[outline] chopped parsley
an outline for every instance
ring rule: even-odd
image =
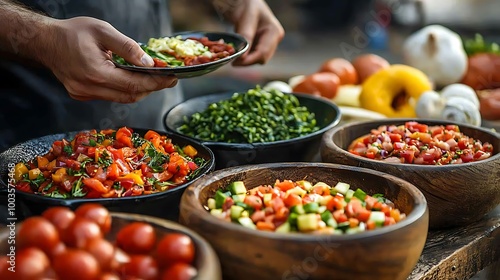
[[[109,166],[113,163],[113,158],[112,160],[111,156],[108,151],[104,150],[103,150],[98,159],[98,164],[105,168]]]
[[[71,194],[72,197],[84,197],[87,193],[83,191],[82,186],[82,178],[84,177],[80,177],[76,182],[74,182],[72,187]]]
[[[35,179],[31,180],[29,178],[29,174],[27,173],[23,175],[23,181],[28,182],[30,185],[35,186],[38,188],[39,187],[41,183],[43,183],[46,179],[43,175],[42,173],[38,174],[38,175]]]
[[[63,150],[68,156],[72,155],[73,151],[73,147],[72,149],[71,145],[65,145],[63,149]]]
[[[131,139],[131,140],[133,144],[136,148],[141,146],[148,141],[146,140],[137,133],[133,133]]]

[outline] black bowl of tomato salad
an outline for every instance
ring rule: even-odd
[[[0,192],[5,196],[14,198],[15,208],[13,215],[19,219],[38,214],[50,206],[63,205],[74,209],[85,202],[98,202],[113,211],[117,211],[149,215],[173,220],[177,219],[179,202],[183,191],[188,185],[204,174],[212,171],[215,165],[213,153],[210,149],[199,143],[186,138],[157,131],[124,127],[116,129],[78,131],[45,136],[18,144],[0,154],[0,173],[1,183]]]
[[[500,134],[485,128],[447,121],[416,119],[386,119],[382,120],[352,123],[331,129],[324,134],[320,150],[322,161],[368,168],[394,175],[412,183],[422,191],[428,200],[430,212],[430,228],[444,228],[465,225],[480,219],[500,203]]]

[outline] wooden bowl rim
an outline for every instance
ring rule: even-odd
[[[365,168],[342,165],[330,163],[306,162],[287,162],[283,163],[268,163],[231,167],[213,172],[204,176],[199,180],[188,187],[181,200],[181,212],[183,203],[191,208],[196,212],[187,215],[197,215],[206,223],[212,224],[223,231],[227,231],[249,235],[250,234],[262,238],[303,242],[326,241],[330,242],[358,240],[375,237],[399,230],[412,224],[423,217],[428,213],[427,201],[422,192],[412,184],[404,180],[389,174]],[[253,230],[231,222],[224,221],[210,214],[199,202],[199,194],[207,185],[230,175],[239,173],[250,168],[257,170],[279,168],[297,168],[306,167],[329,168],[371,174],[377,176],[383,176],[399,187],[405,188],[414,200],[415,205],[413,210],[407,216],[404,220],[396,224],[371,231],[367,231],[350,235],[318,235],[299,233],[282,233]],[[187,194],[191,191],[194,195],[191,200]]]
[[[429,122],[439,123],[443,125],[450,124],[458,125],[460,127],[464,127],[478,131],[500,139],[500,134],[489,130],[485,128],[449,121],[426,119],[395,118],[393,119],[375,120],[354,122],[335,127],[325,132],[322,138],[322,141],[329,150],[342,154],[349,158],[362,162],[372,164],[388,165],[400,168],[421,169],[425,170],[434,169],[444,169],[457,168],[462,166],[465,168],[488,163],[500,160],[500,151],[486,159],[479,161],[475,161],[466,163],[443,165],[427,165],[411,164],[387,162],[363,157],[352,154],[338,146],[333,140],[334,136],[339,132],[351,130],[362,125],[373,125],[374,129],[381,125],[386,125],[387,122],[402,123],[410,121],[416,121],[425,124]],[[498,151],[500,147],[496,147]]]

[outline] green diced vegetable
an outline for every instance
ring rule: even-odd
[[[238,222],[245,227],[252,229],[256,229],[256,225],[253,222],[249,217],[240,217],[239,219],[238,217]]]
[[[319,205],[317,202],[312,202],[305,204],[303,207],[305,213],[318,213]]]
[[[334,188],[337,192],[342,194],[345,195],[350,188],[350,185],[346,183],[342,182],[338,182]]]
[[[209,209],[215,209],[216,207],[216,202],[214,198],[209,198],[207,201],[207,205]]]
[[[354,194],[354,191],[351,189],[347,190],[347,191],[345,195],[345,201],[348,202],[350,201]]]
[[[244,208],[240,206],[234,205],[232,205],[230,209],[230,213],[231,219],[233,219],[235,220],[241,217],[241,215],[244,210]]]
[[[291,227],[289,223],[287,222],[284,223],[278,227],[275,231],[281,233],[289,233],[291,231]]]
[[[333,217],[332,213],[329,211],[325,211],[321,213],[321,218],[323,222],[325,222],[326,225],[330,227],[335,228],[337,227],[337,223]]]
[[[357,198],[362,201],[364,201],[366,197],[367,194],[362,190],[358,188],[354,193],[353,196]]]
[[[234,202],[243,202],[246,196],[245,194],[241,194],[239,195],[233,195],[232,198]]]
[[[355,228],[350,228],[346,229],[345,233],[348,234],[352,234],[359,233],[365,231],[363,228],[359,227],[353,227]]]
[[[385,213],[380,211],[372,211],[370,214],[369,220],[373,221],[378,225],[383,224],[385,221]]]
[[[216,208],[222,208],[222,207],[228,196],[224,193],[222,191],[218,190],[215,195]]]
[[[312,190],[313,186],[309,181],[302,180],[297,182],[299,185],[303,186],[306,191],[308,192]]]
[[[318,227],[318,220],[316,214],[310,213],[311,214],[299,215],[297,219],[297,224],[299,231],[303,232],[316,230]]]
[[[233,195],[246,194],[247,190],[243,182],[241,181],[236,181],[229,184],[228,189]]]
[[[303,207],[303,205],[302,205],[298,204],[300,205],[295,205],[290,208],[290,212],[293,213],[300,214],[298,215],[304,214],[306,213]]]
[[[221,216],[223,212],[222,209],[211,209],[210,213],[212,213],[210,214],[218,217]]]
[[[290,213],[288,219],[288,223],[289,223],[294,226],[297,226],[297,219],[299,215],[300,214],[295,213],[291,212],[293,213]]]

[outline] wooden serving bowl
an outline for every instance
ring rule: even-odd
[[[195,259],[194,266],[198,272],[197,280],[222,280],[221,271],[219,260],[215,252],[208,242],[199,235],[191,230],[177,223],[150,216],[135,214],[115,212],[112,212],[112,222],[110,232],[106,235],[106,239],[112,242],[114,242],[120,229],[132,222],[144,222],[153,226],[157,235],[157,240],[159,240],[166,234],[174,232],[175,233],[182,233],[188,235],[193,241],[195,245]],[[8,228],[4,227],[0,233],[0,253],[3,255],[8,255],[11,244],[7,242],[10,232]],[[15,228],[18,230],[23,222],[16,224]]]
[[[354,167],[323,163],[293,163],[271,163],[233,167],[216,171],[201,178],[186,189],[181,200],[180,222],[192,229],[208,240],[217,253],[221,262],[224,279],[236,279],[240,280],[253,279],[358,279],[386,279],[391,280],[406,279],[419,259],[427,236],[428,224],[428,212],[425,198],[421,192],[411,184],[393,176],[375,171]],[[392,226],[350,235],[317,235],[297,233],[284,233],[268,232],[249,229],[237,224],[224,221],[212,215],[203,207],[218,189],[226,187],[230,182],[241,180],[250,188],[263,184],[273,184],[276,179],[308,180],[313,183],[321,181],[331,185],[339,181],[347,182],[354,188],[362,188],[369,194],[381,193],[394,202],[396,207],[406,214],[407,218]]]
[[[500,135],[492,131],[478,127],[446,121],[428,120],[415,120],[428,125],[439,125],[454,124],[459,125],[461,131],[466,135],[492,144],[494,149],[492,156],[485,160],[459,164],[436,166],[390,163],[366,158],[349,153],[347,149],[351,142],[360,137],[369,133],[371,129],[375,129],[382,125],[400,125],[413,119],[386,119],[374,121],[346,124],[327,131],[323,136],[320,149],[322,161],[332,163],[363,167],[394,175],[411,183],[420,189],[428,201],[430,220],[429,225],[431,229],[445,228],[465,225],[478,220],[500,204]]]

